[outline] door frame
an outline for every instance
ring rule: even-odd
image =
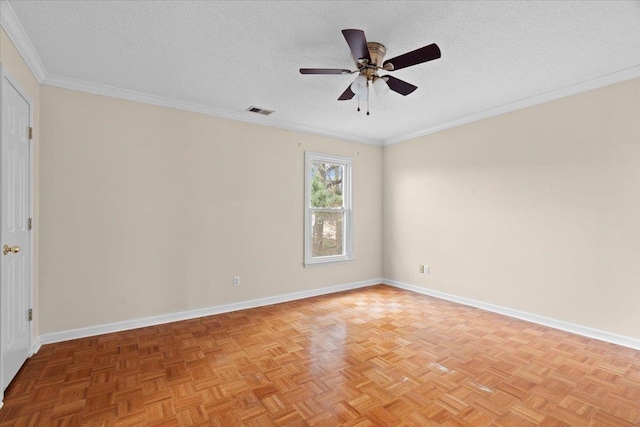
[[[5,81],[13,86],[20,95],[24,98],[28,105],[29,111],[29,126],[33,128],[33,103],[31,99],[23,89],[19,83],[11,74],[4,64],[0,61],[0,138],[2,138],[2,128],[4,116],[4,102],[5,92],[4,88]],[[33,173],[34,169],[33,154],[33,139],[28,142],[29,170],[29,217],[33,219],[33,204],[34,184]],[[33,308],[33,254],[34,234],[32,229],[29,233],[29,241],[30,249],[29,254],[28,283],[29,303],[31,308]],[[33,320],[29,324],[29,358],[33,355],[34,348],[33,325]],[[0,315],[0,376],[3,375],[2,362],[2,318]],[[4,390],[0,390],[0,406],[1,408],[4,396]],[[2,210],[1,186],[0,189],[0,218],[1,220]],[[0,174],[2,171],[2,154],[0,149]],[[3,239],[1,226],[0,228],[0,243]],[[0,299],[3,295],[0,291]]]

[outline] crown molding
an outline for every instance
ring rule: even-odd
[[[640,65],[639,65],[593,79],[532,97],[513,102],[505,105],[481,112],[472,114],[443,124],[438,125],[419,131],[383,140],[382,145],[387,146],[462,125],[507,113],[546,102],[576,94],[631,79],[640,77]]]
[[[46,69],[24,29],[7,0],[2,0],[0,3],[0,24],[18,51],[25,61],[28,67],[38,82],[41,83],[47,74]]]
[[[158,96],[59,76],[46,75],[41,83],[46,85],[144,103],[198,113],[256,124],[355,142],[378,146],[387,146],[444,130],[536,105],[620,82],[640,77],[640,65],[639,65],[539,95],[514,102],[488,110],[470,115],[442,124],[419,131],[383,140],[369,138],[294,124],[256,115],[245,111],[239,112],[183,101]]]
[[[314,128],[276,120],[245,111],[239,112],[223,109],[202,104],[193,103],[125,89],[74,79],[66,77],[47,75],[41,83],[45,85],[132,101],[158,106],[181,110],[266,126],[338,139],[378,146],[382,146],[382,141],[349,134]]]

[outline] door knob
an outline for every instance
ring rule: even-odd
[[[9,247],[9,246],[5,244],[3,248],[3,254],[6,255],[9,253],[19,253],[20,251],[20,247],[18,246]]]

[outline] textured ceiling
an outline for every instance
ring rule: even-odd
[[[13,1],[9,2],[50,76],[60,76],[209,106],[241,114],[250,104],[277,111],[268,120],[323,132],[381,141],[395,139],[472,115],[640,65],[640,1],[579,1],[369,2],[274,2],[64,1]],[[387,59],[434,42],[440,46],[443,58],[394,72],[394,76],[419,86],[417,91],[406,97],[392,92],[381,98],[371,97],[371,116],[356,112],[356,101],[336,101],[355,76],[311,76],[298,74],[299,67],[354,68],[350,52],[340,31],[346,28],[364,29],[368,40],[386,44]]]

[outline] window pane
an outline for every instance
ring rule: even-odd
[[[311,207],[320,208],[343,208],[343,183],[344,167],[340,165],[322,162],[312,162],[311,172],[312,176],[311,191]]]
[[[312,212],[312,257],[337,256],[343,255],[343,236],[344,212]]]

